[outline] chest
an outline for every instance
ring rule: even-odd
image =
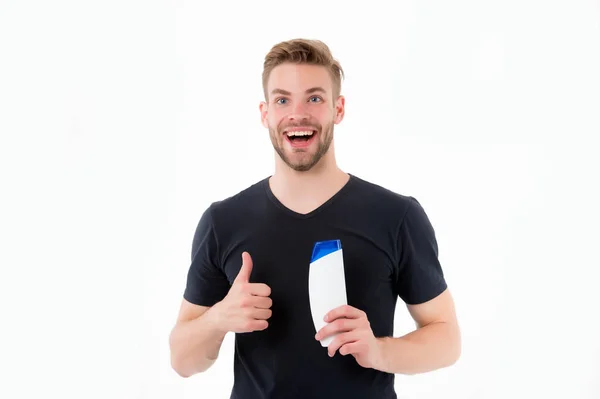
[[[241,266],[241,254],[245,251],[249,252],[253,260],[253,268],[250,281],[264,283],[271,287],[273,303],[286,311],[301,314],[309,307],[309,282],[310,262],[315,242],[327,240],[339,239],[342,244],[347,297],[350,305],[366,310],[386,299],[394,297],[395,264],[393,243],[386,234],[354,229],[350,226],[328,225],[311,226],[275,225],[271,228],[263,227],[256,227],[239,236],[237,240],[231,240],[232,244],[224,255],[224,269],[231,284],[235,278]]]

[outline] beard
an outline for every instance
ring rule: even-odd
[[[276,129],[269,127],[270,138],[275,151],[287,166],[296,171],[303,172],[311,170],[322,158],[328,151],[333,140],[334,121],[323,127],[317,126],[313,127],[317,132],[315,137],[317,148],[314,153],[310,153],[308,148],[296,149],[292,149],[290,153],[286,153],[284,146],[285,139],[283,133],[283,128],[278,133]]]

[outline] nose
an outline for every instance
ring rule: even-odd
[[[292,106],[288,115],[288,119],[292,121],[301,121],[310,119],[310,114],[308,113],[307,104],[303,102],[296,102]]]

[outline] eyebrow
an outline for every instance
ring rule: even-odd
[[[326,90],[321,87],[313,87],[306,90],[306,94],[309,94],[317,92],[326,93]],[[291,95],[291,92],[282,89],[276,88],[271,91],[271,94]]]

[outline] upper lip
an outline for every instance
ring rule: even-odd
[[[283,133],[285,134],[289,132],[306,131],[315,131],[317,130],[312,127],[308,126],[303,126],[305,127],[291,127],[284,129]]]

